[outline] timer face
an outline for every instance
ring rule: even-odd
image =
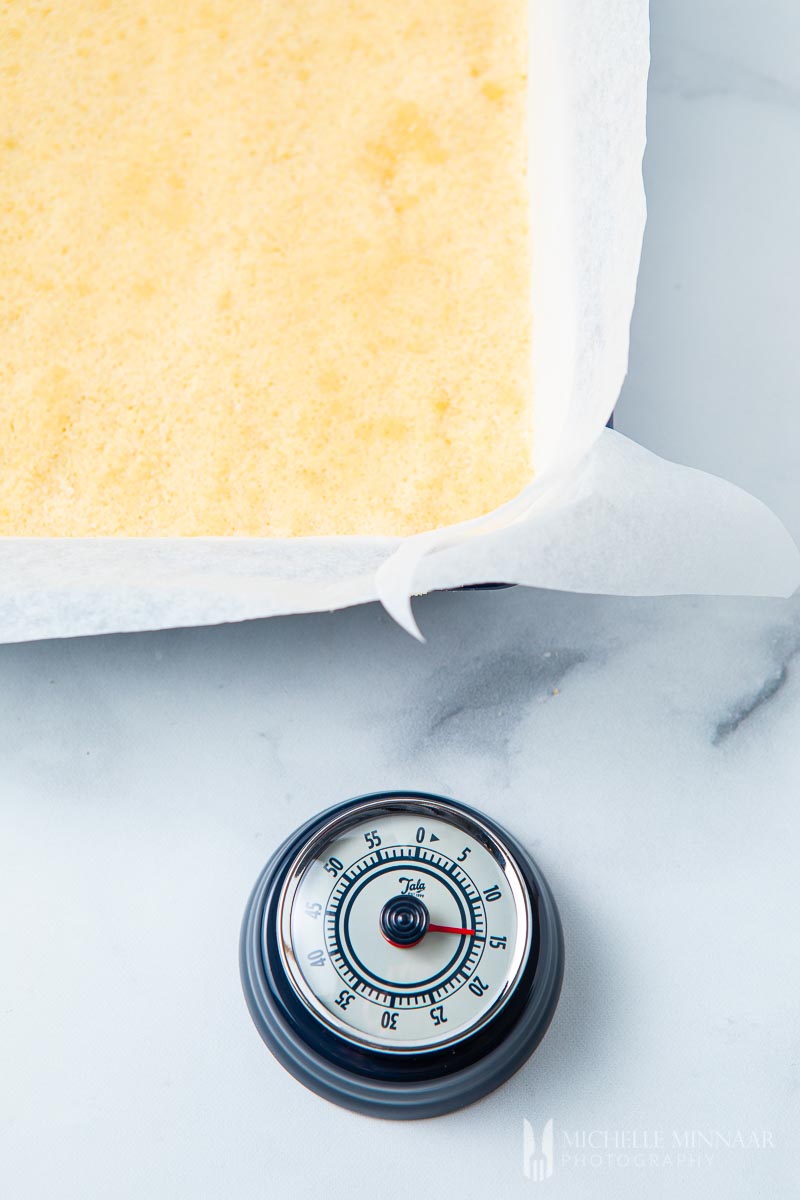
[[[436,805],[400,795],[387,799],[367,800],[330,819],[299,852],[287,872],[278,904],[279,948],[286,974],[299,999],[320,1023],[353,1043],[400,1055],[438,1050],[474,1034],[499,1013],[514,990],[530,950],[532,920],[529,896],[514,857],[497,832],[484,826],[477,815],[441,799]]]

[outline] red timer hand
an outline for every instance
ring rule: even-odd
[[[386,941],[398,948],[405,949],[419,944],[427,932],[453,934],[463,936],[475,936],[475,929],[448,926],[430,923],[428,910],[425,904],[417,896],[402,894],[390,899],[384,904],[379,917],[379,928]]]

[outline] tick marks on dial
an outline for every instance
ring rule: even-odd
[[[435,922],[431,933],[449,940],[458,938],[450,962],[442,964],[435,992],[438,998],[450,995],[462,987],[464,979],[451,973],[455,966],[474,968],[482,954],[486,938],[485,919],[482,899],[471,878],[445,855],[422,845],[416,846],[398,843],[371,852],[349,865],[332,886],[325,911],[326,940],[332,965],[349,988],[373,1003],[388,1004],[393,994],[397,996],[396,1004],[418,1009],[432,1003],[433,992],[423,986],[435,980],[435,976],[398,985],[393,980],[376,975],[374,967],[358,957],[351,941],[349,924],[352,905],[363,888],[386,873],[413,862],[413,875],[398,875],[398,893],[403,890],[399,881],[413,879],[419,886],[421,876],[429,875],[443,885],[456,902],[461,920],[453,923]],[[389,942],[412,954],[417,938],[403,945],[403,938],[389,937]],[[408,888],[407,899],[419,900],[418,887]]]

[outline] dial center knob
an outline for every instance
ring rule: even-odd
[[[403,894],[395,896],[387,901],[382,908],[379,921],[381,933],[388,942],[396,947],[407,948],[415,945],[421,941],[428,929],[430,918],[426,905],[418,897]]]

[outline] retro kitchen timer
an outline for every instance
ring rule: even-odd
[[[563,971],[563,940],[555,901],[538,867],[515,839],[484,815],[453,800],[417,792],[385,792],[349,800],[311,819],[288,838],[265,866],[248,903],[241,934],[241,976],[248,1007],[261,1036],[283,1066],[309,1088],[339,1105],[384,1118],[418,1118],[438,1115],[466,1105],[501,1084],[528,1058],[544,1035],[557,1005]]]

